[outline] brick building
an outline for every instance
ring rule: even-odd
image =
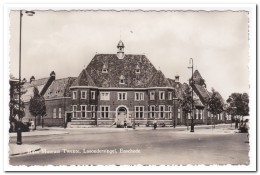
[[[32,90],[34,86],[38,87],[40,94],[44,96],[47,110],[47,115],[43,117],[45,126],[63,126],[67,121],[71,121],[71,127],[83,127],[91,125],[114,125],[112,124],[122,125],[126,119],[129,126],[134,122],[138,125],[142,125],[151,124],[154,119],[158,120],[159,125],[172,125],[175,121],[175,124],[188,124],[191,118],[183,118],[182,112],[177,101],[181,98],[185,84],[180,84],[178,74],[174,80],[166,77],[161,71],[156,69],[145,55],[124,54],[124,43],[120,40],[117,46],[118,50],[117,54],[96,54],[86,68],[82,70],[78,77],[72,77],[55,80],[55,74],[53,71],[48,78],[36,80],[33,76],[29,82],[25,83],[24,87],[28,92],[22,97],[26,104],[26,116],[24,120],[31,118],[28,109],[28,103],[32,95]],[[194,71],[194,78],[198,83],[193,87],[196,101],[196,111],[197,123],[208,123],[205,105],[203,100],[205,93],[210,95],[201,82],[200,78],[202,79],[198,71]],[[37,124],[42,123],[39,117]]]

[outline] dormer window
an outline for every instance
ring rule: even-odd
[[[122,74],[119,79],[120,79],[119,82],[119,84],[125,84],[125,78]]]
[[[102,68],[102,73],[108,73],[108,69],[106,65],[104,64]]]
[[[138,74],[140,74],[140,68],[138,64],[135,69],[135,73]]]

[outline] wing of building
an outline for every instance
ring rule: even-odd
[[[32,96],[32,90],[34,86],[37,86],[42,96],[44,96],[47,108],[47,115],[43,117],[44,125],[51,126],[64,126],[69,122],[71,127],[87,127],[91,125],[107,125],[105,126],[122,125],[126,121],[128,126],[132,126],[134,123],[138,125],[151,125],[154,119],[158,120],[158,125],[187,124],[190,118],[183,118],[182,111],[179,105],[178,99],[181,99],[183,93],[184,85],[180,83],[178,74],[174,79],[167,78],[160,69],[158,71],[145,55],[124,54],[124,43],[120,40],[117,46],[118,52],[114,54],[96,54],[85,69],[79,71],[79,76],[75,78],[71,77],[56,80],[54,71],[50,75],[50,77],[38,80],[33,79],[24,86],[27,90],[27,93],[23,95],[23,99],[27,104],[27,109],[29,100]],[[206,123],[205,110],[205,99],[209,93],[201,82],[199,72],[195,70],[194,74],[197,78],[198,83],[194,87],[194,94],[196,110],[197,123]],[[27,119],[32,117],[27,111]]]

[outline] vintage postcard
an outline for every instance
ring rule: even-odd
[[[148,5],[110,6],[85,5],[80,8],[66,5],[56,6],[31,6],[7,5],[5,9],[5,63],[6,93],[5,134],[6,170],[21,171],[135,171],[256,171],[256,132],[255,55],[255,23],[256,5],[170,5]]]

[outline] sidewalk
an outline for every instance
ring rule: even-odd
[[[64,130],[65,131],[58,131],[50,129],[51,130],[47,129],[43,129],[45,130],[39,129],[41,130],[36,130],[28,132],[22,132],[22,136],[24,137],[25,136],[36,136],[51,135],[65,134],[69,134],[69,132]],[[17,133],[9,133],[9,137],[16,137],[17,135]]]

